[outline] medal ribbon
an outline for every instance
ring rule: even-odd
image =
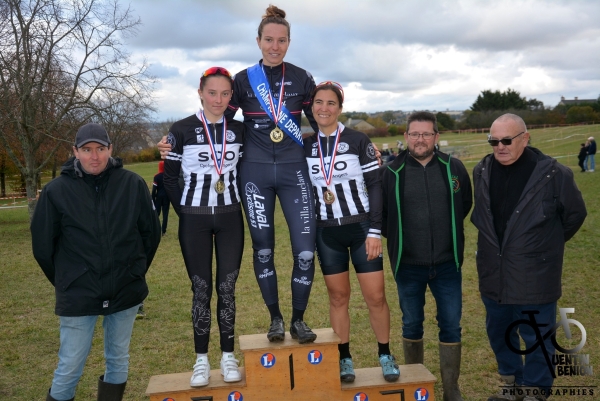
[[[284,93],[285,95],[284,81],[282,76],[279,100],[277,110],[275,110],[275,103],[272,96],[270,87],[263,68],[260,63],[248,68],[247,71],[249,81],[257,100],[265,111],[269,118],[275,122],[277,126],[287,135],[293,139],[299,146],[303,147],[302,135],[301,128],[296,119],[286,107],[283,103]]]
[[[322,148],[321,143],[320,136],[319,134],[318,140],[318,144],[319,154],[320,158],[321,170],[325,179],[326,185],[328,188],[332,180],[333,173],[334,169],[334,165],[337,149],[341,135],[338,127],[336,131],[336,136],[334,144],[333,152],[330,159],[330,163],[328,169],[326,169],[326,165],[324,159],[325,159]],[[329,137],[326,135],[327,141],[329,141]]]
[[[223,117],[222,143],[221,156],[220,158],[217,157],[217,153],[215,147],[215,145],[212,140],[210,132],[208,128],[208,124],[205,116],[203,110],[197,113],[197,116],[201,121],[207,134],[207,136],[216,171],[220,178],[222,173],[223,165],[223,161],[225,160],[226,148],[226,141],[227,123],[225,118]],[[216,134],[216,123],[215,126],[215,142],[217,141]]]
[[[280,86],[280,90],[279,99],[277,107],[275,107],[275,102],[274,102],[272,94],[270,90],[268,91],[269,105],[268,103],[269,109],[273,117],[272,118],[277,127],[279,120],[279,114],[282,108],[282,106],[284,95],[285,77],[284,79],[285,71],[285,64],[282,64],[282,78]],[[267,81],[266,74],[264,71],[264,67],[263,65],[262,72],[266,82]]]

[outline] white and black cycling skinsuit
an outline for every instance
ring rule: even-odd
[[[238,109],[242,108],[246,133],[246,140],[244,146],[244,155],[240,168],[240,183],[241,195],[252,240],[255,275],[266,305],[272,305],[278,302],[277,278],[273,261],[275,244],[274,221],[275,197],[278,197],[289,228],[294,263],[291,282],[293,308],[304,311],[307,305],[314,274],[315,225],[314,202],[303,148],[286,135],[281,142],[275,143],[270,138],[270,133],[276,126],[262,108],[248,80],[247,70],[243,70],[234,76],[234,91],[226,116],[232,119]],[[310,97],[315,86],[313,77],[306,71],[287,62],[275,67],[263,66],[275,102],[278,104],[283,65],[285,63],[284,104],[299,124],[303,110],[313,126],[316,127],[310,108]]]
[[[320,132],[304,140],[305,154],[308,164],[316,202],[317,226],[317,250],[322,270],[324,275],[336,274],[348,271],[350,256],[357,273],[367,273],[383,270],[383,260],[381,256],[367,262],[365,242],[367,237],[380,238],[382,222],[382,195],[378,161],[373,144],[364,133],[347,128],[338,122],[338,132],[327,137]],[[328,187],[322,171],[318,140],[321,142],[321,148],[325,155],[326,171],[333,158],[333,177]],[[324,194],[328,189],[334,193],[335,201],[331,204],[327,204],[324,199]],[[336,135],[340,135],[334,160],[333,157]]]
[[[236,120],[227,124],[224,164],[220,177],[215,169],[213,158],[207,136],[210,135],[219,159],[222,151],[223,120],[213,125],[207,121],[208,133],[197,115],[192,115],[173,124],[166,140],[173,146],[165,161],[164,184],[171,202],[180,219],[179,228],[179,241],[193,292],[192,313],[195,349],[196,353],[207,353],[211,323],[212,269],[213,237],[216,256],[216,280],[215,287],[218,295],[217,310],[221,348],[223,352],[234,352],[235,299],[235,286],[240,267],[244,244],[244,228],[237,182],[238,163],[242,150],[245,126]],[[215,184],[220,180],[225,182],[224,192],[220,194],[215,189]],[[183,192],[178,183],[180,168],[183,172],[184,186]]]

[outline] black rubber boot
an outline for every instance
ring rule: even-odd
[[[458,384],[458,379],[460,374],[461,356],[461,343],[439,343],[439,349],[440,367],[441,371],[443,390],[443,401],[463,401]]]
[[[46,401],[59,401],[55,399],[50,395],[50,390],[49,388],[47,395]],[[74,401],[74,396],[72,399],[66,401]]]
[[[118,384],[107,383],[103,381],[105,375],[99,376],[98,387],[97,401],[120,401],[122,400],[126,385],[127,382],[122,383]]]
[[[405,365],[412,364],[423,364],[424,358],[423,339],[417,340],[412,340],[404,338],[402,339],[403,343],[404,361]]]

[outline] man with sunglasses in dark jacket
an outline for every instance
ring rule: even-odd
[[[508,400],[543,401],[553,382],[552,366],[546,362],[555,353],[549,336],[542,346],[537,347],[538,340],[532,327],[524,325],[513,327],[509,335],[510,345],[505,340],[506,329],[515,320],[529,318],[525,311],[537,311],[535,318],[538,325],[545,324],[541,334],[555,325],[557,300],[561,297],[561,278],[565,242],[572,238],[584,222],[586,210],[582,195],[575,183],[572,171],[537,149],[528,146],[530,135],[523,120],[515,114],[503,114],[492,124],[488,141],[494,152],[484,157],[473,171],[475,205],[471,220],[478,229],[477,265],[480,291],[486,310],[486,328],[491,347],[495,354],[502,385],[498,393],[489,397],[487,401]],[[524,341],[526,349],[536,349],[523,360],[521,356],[510,349],[520,349],[519,334]]]

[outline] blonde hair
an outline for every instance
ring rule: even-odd
[[[261,38],[263,29],[266,24],[273,23],[283,25],[287,28],[288,34],[288,39],[290,36],[290,26],[289,22],[285,19],[286,13],[285,11],[273,5],[269,5],[269,6],[266,10],[266,14],[262,16],[262,20],[258,28],[258,37]]]

